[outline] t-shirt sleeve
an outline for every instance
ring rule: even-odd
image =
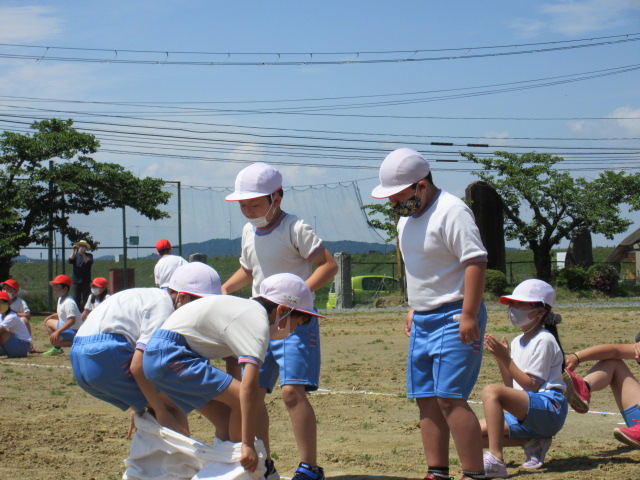
[[[467,264],[487,261],[487,252],[482,242],[479,231],[471,211],[466,205],[462,204],[452,206],[452,214],[446,217],[447,223],[446,223],[448,242],[452,251],[459,259],[461,263]]]
[[[152,305],[145,310],[144,313],[141,325],[140,337],[137,339],[136,346],[137,349],[144,350],[153,333],[169,318],[174,311],[172,303],[165,301],[160,301]]]
[[[323,247],[323,242],[315,233],[309,225],[305,223],[302,219],[298,219],[292,226],[292,242],[304,259],[310,259],[320,251]]]
[[[543,385],[549,378],[551,369],[552,361],[556,353],[555,345],[548,339],[544,338],[532,345],[533,349],[529,357],[528,365],[522,370]]]
[[[76,319],[78,319],[81,317],[81,313],[78,308],[77,304],[73,301],[69,301],[65,302],[63,307],[65,311],[67,319],[71,318],[72,317]]]
[[[268,321],[266,313],[262,308],[259,312],[255,309],[251,308],[240,313],[226,328],[223,334],[224,342],[238,359],[239,363],[253,363],[260,366],[263,363],[269,343],[269,332]]]

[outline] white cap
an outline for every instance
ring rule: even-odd
[[[270,276],[263,280],[260,286],[260,296],[280,305],[284,305],[295,310],[309,314],[318,317],[325,318],[314,311],[314,295],[304,281],[296,275],[289,273],[281,273]]]
[[[556,302],[556,295],[552,286],[542,280],[534,279],[528,279],[517,285],[512,294],[500,297],[500,303],[507,305],[514,301],[533,303],[542,302],[547,305],[554,306]]]
[[[257,162],[245,168],[238,173],[235,182],[235,191],[224,199],[230,201],[237,201],[250,199],[270,195],[282,188],[282,176],[279,171],[267,163]]]
[[[380,185],[374,188],[371,194],[372,198],[387,198],[394,194],[398,193],[427,176],[430,172],[430,168],[429,164],[422,155],[413,149],[405,148],[401,148],[389,153],[381,165],[379,172]]]
[[[179,293],[184,293],[195,296],[202,297],[221,294],[221,281],[219,275],[212,267],[200,262],[192,262],[177,267],[173,273],[169,281],[168,288]]]

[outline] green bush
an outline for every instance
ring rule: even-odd
[[[507,279],[505,274],[501,271],[488,269],[486,273],[486,280],[485,291],[491,293],[497,297],[501,296],[505,291],[508,285]]]
[[[588,277],[587,272],[584,268],[578,267],[570,267],[568,268],[563,268],[556,271],[555,278],[555,285],[559,287],[565,287],[572,291],[577,291],[584,290],[588,285]]]
[[[617,269],[610,265],[604,264],[597,264],[590,267],[587,272],[589,285],[596,290],[609,293],[616,291],[618,287],[619,275]]]

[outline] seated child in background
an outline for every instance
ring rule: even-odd
[[[614,437],[620,441],[636,449],[640,449],[640,385],[623,359],[634,359],[640,363],[640,333],[636,338],[636,344],[606,344],[594,346],[565,356],[566,365],[565,376],[568,387],[568,396],[571,407],[579,413],[586,413],[589,408],[591,393],[610,387],[617,405],[623,417],[627,428],[614,428]],[[583,378],[578,377],[573,371],[581,362],[598,360]]]
[[[19,318],[17,314],[10,309],[11,298],[6,291],[0,291],[0,355],[6,355],[11,358],[26,357],[31,343],[31,337],[24,322]]]
[[[97,277],[93,279],[91,286],[91,293],[84,308],[82,315],[82,320],[84,321],[94,308],[110,296],[107,289],[108,283],[106,279],[102,277]]]
[[[541,467],[553,436],[563,427],[568,410],[568,402],[564,395],[566,386],[563,380],[564,356],[559,340],[556,326],[562,318],[551,311],[556,299],[555,292],[550,285],[540,280],[532,279],[523,282],[515,288],[513,294],[501,297],[499,301],[509,307],[508,314],[512,324],[524,332],[511,342],[511,355],[506,337],[499,341],[490,334],[485,334],[485,347],[496,360],[505,385],[490,384],[483,389],[482,396],[485,418],[480,421],[483,437],[488,437],[488,449],[484,456],[485,473],[488,478],[506,478],[508,475],[503,455],[503,446],[523,446],[527,457],[523,467],[535,469]]]
[[[72,346],[74,338],[78,329],[82,326],[82,321],[81,314],[75,301],[69,294],[72,283],[71,278],[66,275],[58,275],[48,283],[52,286],[54,295],[58,297],[57,308],[57,313],[51,315],[44,320],[43,324],[47,332],[52,348],[42,354],[45,355],[63,355],[62,347],[68,347]]]
[[[32,335],[31,324],[30,326],[31,312],[25,300],[18,296],[20,289],[20,285],[16,280],[8,279],[1,283],[2,290],[8,293],[9,297],[11,298],[10,309],[17,314],[27,327],[30,336]],[[32,344],[29,346],[29,353],[37,353]]]

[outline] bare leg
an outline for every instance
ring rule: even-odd
[[[216,435],[220,440],[227,441],[229,440],[235,443],[242,441],[241,417],[239,398],[240,383],[236,380],[232,380],[226,390],[216,397],[208,402],[198,411],[210,421],[216,428]]]
[[[464,399],[453,399],[437,397],[438,404],[448,426],[456,446],[462,469],[468,471],[483,471],[484,467],[481,440],[481,434],[479,422],[475,414]]]
[[[427,465],[432,466],[447,467],[449,464],[449,442],[450,430],[445,418],[442,413],[439,406],[438,401],[435,397],[430,397],[426,398],[417,398],[416,401],[419,408],[421,437]]]
[[[592,392],[598,391],[610,386],[619,410],[624,410],[638,404],[640,400],[640,385],[624,361],[616,359],[598,361],[589,371],[583,379],[588,382]]]
[[[317,428],[315,412],[307,397],[304,385],[283,385],[282,390],[283,399],[292,423],[294,434],[298,448],[300,460],[311,465],[317,465]]]
[[[267,390],[268,389],[260,387],[258,395],[259,395],[257,406],[257,413],[256,436],[263,441],[264,446],[267,453],[267,459],[271,458],[269,435],[269,414],[265,402]]]

